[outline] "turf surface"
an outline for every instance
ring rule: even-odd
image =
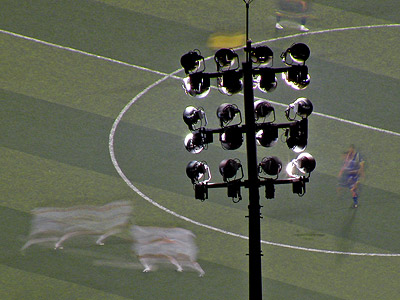
[[[2,0],[0,14],[0,141],[0,155],[2,162],[0,188],[0,299],[244,299],[248,297],[247,241],[192,224],[156,208],[130,189],[115,170],[109,155],[109,134],[115,119],[129,101],[163,76],[160,72],[170,73],[180,68],[179,59],[185,52],[197,48],[206,56],[214,54],[207,46],[208,39],[214,32],[243,32],[244,6],[242,1],[192,1],[126,0],[80,1],[49,1]],[[400,162],[400,129],[398,97],[400,74],[398,69],[399,59],[395,52],[400,42],[398,27],[369,28],[312,34],[313,31],[364,25],[398,23],[399,2],[392,0],[376,8],[375,1],[317,1],[313,2],[313,16],[308,23],[312,33],[268,42],[276,56],[274,63],[279,66],[278,54],[296,41],[306,42],[313,52],[308,63],[312,78],[310,86],[302,92],[290,90],[281,80],[275,93],[255,95],[286,105],[301,96],[309,96],[317,113],[310,117],[308,150],[317,159],[317,169],[313,172],[305,197],[299,198],[292,194],[289,187],[278,186],[275,200],[263,200],[262,240],[309,248],[362,253],[400,253],[398,218],[400,186],[396,167]],[[245,162],[245,146],[234,152],[223,151],[216,142],[195,158],[185,151],[182,142],[187,131],[180,117],[185,106],[195,104],[205,107],[211,127],[218,126],[214,116],[218,104],[232,101],[242,108],[242,96],[224,97],[214,89],[205,100],[195,101],[184,94],[177,79],[170,77],[141,96],[125,114],[118,126],[114,139],[115,155],[122,170],[130,181],[147,196],[175,212],[204,224],[247,236],[247,193],[243,189],[244,200],[234,205],[223,190],[210,190],[210,199],[203,203],[194,200],[194,193],[184,171],[187,162],[192,159],[207,160],[212,169],[215,181],[219,180],[217,165],[224,158],[237,157]],[[32,246],[24,252],[20,251],[30,230],[31,210],[40,207],[66,207],[85,204],[102,205],[117,200],[129,200],[134,208],[132,223],[140,225],[187,228],[195,233],[200,251],[199,262],[207,274],[203,279],[193,272],[178,273],[167,267],[145,275],[132,252],[127,232],[109,239],[104,247],[95,246],[95,237],[70,239],[62,251],[55,251],[49,246]],[[264,299],[396,299],[400,293],[398,276],[399,257],[339,255],[305,251],[263,244],[263,277]],[[350,195],[337,196],[336,186],[341,154],[351,142],[357,145],[366,160],[366,177],[361,192],[359,210],[350,209]],[[251,5],[250,35],[255,42],[299,33],[294,27],[278,33],[274,27],[274,1],[255,1]],[[295,157],[282,142],[272,149],[258,149],[258,156],[277,155],[285,162]],[[368,128],[328,118],[324,114],[368,125]],[[277,121],[284,121],[282,106],[276,105]],[[130,65],[103,59],[105,57],[124,62]]]

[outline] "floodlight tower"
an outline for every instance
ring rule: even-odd
[[[265,197],[269,199],[274,198],[275,184],[292,184],[293,192],[301,196],[305,194],[305,185],[316,165],[314,158],[309,153],[302,153],[290,162],[286,168],[289,178],[277,179],[282,168],[282,162],[275,156],[264,157],[259,164],[257,160],[257,145],[271,148],[278,140],[278,130],[283,128],[288,147],[296,153],[304,151],[307,145],[308,131],[308,116],[312,113],[313,107],[311,101],[306,98],[300,98],[289,105],[285,112],[289,123],[275,124],[275,110],[266,100],[259,100],[255,102],[253,89],[258,88],[263,92],[270,93],[277,87],[276,74],[281,74],[285,82],[294,89],[301,90],[307,87],[310,82],[310,77],[305,62],[311,54],[307,45],[300,43],[294,44],[280,55],[286,66],[281,68],[273,68],[268,66],[273,60],[273,51],[267,46],[252,47],[252,43],[248,36],[249,28],[249,7],[252,0],[243,0],[246,5],[246,34],[245,59],[240,70],[239,57],[232,49],[221,49],[216,52],[214,57],[217,67],[217,73],[205,73],[205,61],[199,50],[190,51],[181,57],[181,64],[187,76],[183,81],[183,88],[187,94],[196,98],[206,97],[210,93],[211,78],[216,78],[218,90],[224,95],[233,95],[243,90],[244,98],[244,124],[242,124],[241,112],[236,105],[228,103],[221,104],[216,111],[220,122],[220,128],[212,129],[205,128],[207,117],[202,107],[189,106],[184,110],[183,119],[191,132],[184,141],[187,151],[196,154],[207,148],[208,144],[214,141],[213,136],[218,134],[223,150],[236,150],[243,144],[243,133],[246,137],[247,169],[247,180],[243,180],[244,176],[242,163],[237,159],[224,159],[218,167],[223,179],[224,183],[211,183],[211,172],[206,162],[190,161],[186,168],[186,172],[194,187],[195,198],[203,201],[208,198],[208,188],[227,188],[228,195],[235,203],[241,200],[241,187],[248,188],[249,194],[248,216],[249,224],[249,300],[262,300],[261,233],[260,227],[261,211],[259,188],[265,186]],[[299,116],[301,120],[294,120]]]

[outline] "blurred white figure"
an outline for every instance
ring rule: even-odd
[[[178,272],[182,272],[183,270],[182,266],[188,266],[199,272],[200,277],[204,276],[205,272],[196,261],[198,250],[194,240],[195,236],[191,231],[180,228],[168,228],[152,227],[132,226],[131,232],[134,240],[133,249],[144,268],[143,272],[148,272],[152,270],[157,263],[169,262],[176,266]]]
[[[132,211],[132,207],[130,203],[126,201],[117,201],[101,206],[79,206],[68,208],[39,208],[32,211],[33,217],[29,239],[21,249],[24,250],[34,244],[49,242],[55,242],[55,249],[62,248],[62,243],[72,237],[80,235],[100,235],[95,244],[103,245],[106,238],[110,236],[118,233],[128,226]]]

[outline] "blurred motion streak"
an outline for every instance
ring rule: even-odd
[[[28,237],[28,241],[24,245],[21,250],[25,250],[32,245],[40,243],[51,242],[55,242],[54,249],[62,249],[62,243],[70,238],[81,235],[100,235],[96,242],[99,245],[104,245],[104,240],[110,236],[119,233],[128,226],[132,211],[132,207],[130,203],[126,201],[116,201],[102,206],[78,206],[67,208],[39,208],[32,210],[33,218],[31,224],[31,231]]]
[[[196,261],[198,250],[194,240],[195,236],[191,231],[180,228],[168,228],[152,227],[132,226],[131,231],[134,241],[133,250],[144,268],[143,272],[148,272],[154,270],[155,264],[170,262],[176,267],[178,272],[183,272],[183,266],[187,266],[199,272],[200,277],[204,276],[205,272]]]

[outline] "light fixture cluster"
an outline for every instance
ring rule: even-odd
[[[299,98],[287,107],[285,114],[290,123],[275,124],[275,111],[272,105],[266,100],[259,100],[254,102],[254,106],[256,125],[256,130],[255,134],[258,145],[265,147],[272,147],[278,142],[279,134],[279,129],[284,129],[283,135],[288,148],[299,154],[306,149],[308,136],[308,116],[312,113],[313,107],[311,101],[306,98]],[[220,124],[220,128],[216,129],[206,129],[207,119],[205,111],[201,107],[187,106],[183,113],[183,119],[191,132],[186,137],[184,142],[187,150],[193,153],[198,153],[207,148],[209,143],[213,143],[213,134],[218,132],[221,145],[226,150],[235,150],[241,147],[243,143],[243,134],[246,129],[242,122],[242,115],[240,110],[236,104],[224,103],[217,108],[216,114]],[[301,120],[296,120],[296,116],[300,116]]]
[[[185,148],[190,152],[196,154],[207,148],[214,140],[213,135],[218,135],[222,148],[226,150],[236,150],[242,146],[244,139],[244,134],[254,134],[257,144],[262,147],[272,147],[279,141],[279,130],[282,130],[283,141],[287,144],[288,148],[299,154],[297,158],[292,160],[285,169],[289,177],[285,179],[278,179],[283,167],[282,161],[274,156],[264,157],[258,165],[258,186],[265,186],[265,198],[274,198],[274,184],[292,183],[293,192],[299,195],[305,194],[305,184],[316,165],[314,158],[308,153],[302,152],[307,148],[308,130],[308,118],[313,110],[313,105],[309,99],[302,97],[290,104],[285,111],[285,115],[289,123],[275,124],[275,108],[266,100],[258,100],[254,102],[254,112],[255,132],[250,132],[246,124],[242,124],[242,114],[237,105],[229,103],[220,104],[216,113],[221,128],[211,129],[206,128],[207,122],[206,113],[202,107],[187,106],[183,113],[183,119],[190,131],[184,140]],[[232,95],[240,92],[243,88],[244,71],[239,68],[239,57],[233,50],[224,48],[217,51],[214,58],[217,68],[217,73],[205,73],[204,58],[198,50],[191,51],[182,56],[181,63],[187,76],[183,80],[183,88],[188,95],[198,98],[204,98],[210,91],[210,78],[216,78],[218,91],[226,95]],[[251,69],[253,81],[253,89],[257,88],[264,92],[272,92],[277,86],[276,74],[281,73],[283,78],[288,85],[296,89],[305,89],[311,81],[305,61],[310,57],[310,49],[304,44],[298,42],[282,53],[281,57],[286,66],[281,68],[272,68],[273,54],[272,50],[266,46],[259,46],[248,51],[248,56],[255,68]],[[207,163],[194,160],[188,163],[186,170],[187,175],[194,186],[196,199],[204,200],[208,198],[208,188],[226,187],[229,195],[235,202],[241,199],[240,187],[250,184],[244,179],[242,164],[238,159],[224,159],[218,167],[224,183],[210,183],[211,173]]]
[[[199,98],[204,98],[210,93],[211,78],[216,78],[218,90],[225,95],[232,95],[241,92],[243,88],[243,72],[239,68],[240,63],[238,54],[234,50],[224,48],[217,51],[214,56],[217,69],[217,73],[205,73],[205,68],[204,59],[199,50],[190,51],[181,57],[181,64],[184,69],[187,76],[183,81],[183,88],[188,95]],[[310,51],[307,45],[300,43],[294,44],[281,54],[282,60],[286,66],[282,68],[272,68],[273,56],[272,50],[266,46],[259,46],[252,49],[250,55],[251,61],[258,66],[253,69],[253,89],[257,88],[261,91],[267,93],[274,91],[277,86],[277,81],[276,74],[281,72],[283,81],[293,88],[299,90],[305,89],[310,84],[310,76],[308,72],[308,67],[304,64],[310,55]]]

